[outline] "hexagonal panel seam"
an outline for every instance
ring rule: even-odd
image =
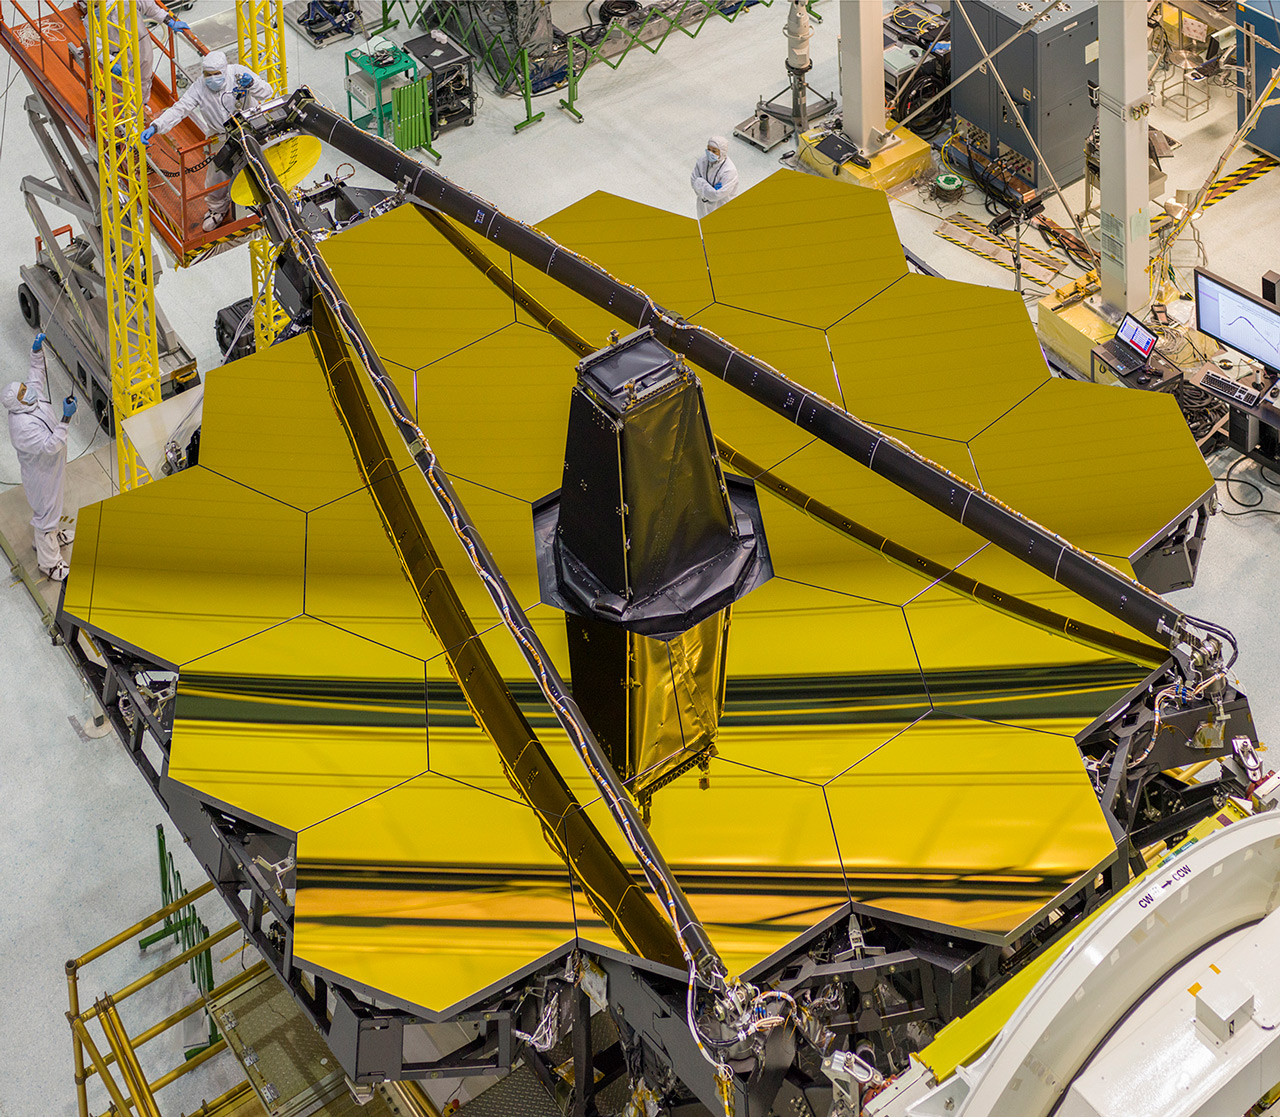
[[[188,660],[175,664],[175,668],[180,672],[182,668],[208,656],[224,652],[248,640],[253,639],[282,625],[287,624],[304,616],[304,613],[300,612],[295,615],[271,622],[263,627],[227,643],[202,652]]]
[[[456,651],[462,644],[453,645],[449,648],[443,648],[426,659],[384,643],[329,619],[312,613],[298,614],[322,622],[350,635],[415,659],[419,659],[424,665],[433,663],[452,650]],[[472,639],[480,638],[504,626],[501,620],[487,627],[479,630],[472,636],[467,637],[462,643]]]
[[[526,800],[514,793],[507,795],[479,785],[472,783],[465,779],[443,772],[428,768],[424,774],[430,774],[447,780],[460,786],[524,807],[534,813]],[[495,747],[495,766],[500,772],[500,766],[497,762]]]
[[[824,331],[833,329],[852,315],[857,313],[876,298],[885,293],[908,276],[910,271],[904,270],[903,274],[890,281],[886,286],[880,289],[831,323],[824,327]]]
[[[966,443],[970,445],[970,450],[972,454],[972,442],[990,430],[1052,381],[1053,377],[1047,374],[1045,379],[1029,392],[974,434],[965,439]]]
[[[303,611],[295,615],[272,623],[263,628],[239,638],[219,647],[202,653],[179,664],[179,669],[189,667],[210,656],[219,654],[282,626],[306,616]]]
[[[678,314],[689,322],[693,322],[699,314],[703,313],[718,305],[725,305],[723,304],[718,304],[714,298],[711,301],[701,306],[696,310],[689,314],[683,314],[677,311],[670,312]]]
[[[305,511],[308,516],[325,510],[340,501],[349,499],[362,492],[368,494],[371,504],[373,500],[373,495],[367,483],[361,483],[351,490]],[[412,463],[400,467],[395,471],[401,475],[411,474],[420,475],[420,470],[416,463]]]
[[[875,747],[835,775],[824,781],[822,785],[824,790],[836,781],[846,775],[858,766],[891,744],[905,733],[913,729],[927,719],[936,716],[935,711],[931,708],[910,721],[899,726],[896,731]]]
[[[201,461],[196,468],[202,469],[244,489],[297,512],[305,518],[309,510],[293,504],[264,490],[248,484],[219,470]]]
[[[461,473],[447,471],[451,480],[464,483],[516,501],[530,507],[534,504],[534,500],[521,497],[517,494],[507,492],[492,485],[476,480]],[[532,539],[532,520],[530,526],[530,536]]]
[[[419,779],[424,775],[440,775],[427,769],[423,769],[361,799],[339,810],[333,812],[301,828],[297,832],[299,836],[308,830],[337,818],[358,808],[365,806],[386,795]]]
[[[531,329],[543,334],[551,336],[548,331],[535,323],[518,320],[513,320],[485,333],[462,345],[409,371],[416,373],[422,373],[433,366],[504,332],[517,327]]]
[[[724,756],[715,756],[716,764],[726,765],[766,775],[817,788],[824,786],[825,781],[821,781],[793,775],[789,773],[759,766]]]
[[[932,710],[934,706],[932,693],[928,680],[910,624],[905,606],[900,606],[903,622],[910,642],[924,692]]]
[[[949,590],[945,582],[940,578],[931,581],[901,605],[905,609],[917,601],[925,594],[941,586],[945,590]],[[985,541],[972,552],[964,557],[958,562],[950,566],[950,572],[957,572],[966,564],[994,544],[989,541]],[[969,600],[966,595],[955,593],[956,596],[964,597]]]
[[[811,323],[798,321],[757,309],[743,306],[718,299],[701,309],[700,313],[714,306],[719,306],[742,313],[769,319],[798,328],[823,333],[827,327],[817,326]],[[730,344],[734,344],[732,339],[724,338]],[[780,369],[775,371],[786,372]]]
[[[416,661],[424,666],[429,661],[412,652],[392,646],[365,634],[354,632],[335,622],[325,617],[304,611],[298,616],[303,616],[356,639],[386,650],[402,657]]]
[[[780,466],[793,457],[812,446],[819,441],[816,437],[811,439],[772,464],[763,467],[764,472],[772,473]]]
[[[701,220],[697,220],[697,229],[700,243],[702,247],[704,266],[706,270],[708,281],[712,296],[712,304],[716,302],[715,287],[715,278],[711,268],[706,236],[704,234]]]
[[[888,601],[867,597],[837,588],[806,581],[802,579],[775,573],[773,579],[837,595],[859,602],[902,610],[902,605],[898,602]],[[862,550],[859,544],[849,539],[850,546]]]
[[[882,433],[903,442],[916,453],[928,459],[928,455],[917,450],[911,445],[910,438],[901,436],[918,436],[938,442],[952,443],[957,447],[963,447],[976,475],[977,471],[968,439],[936,434],[926,431],[903,427],[891,424],[881,424],[869,419],[864,418],[860,419]],[[945,464],[933,462],[942,468],[949,469]]]
[[[843,854],[838,835],[838,829],[835,823],[830,801],[825,784],[821,788],[824,803],[836,853],[849,902],[853,902],[853,895]]]
[[[952,721],[996,726],[1030,732],[1057,738],[1066,738],[1076,742],[1079,735],[1044,728],[1031,723],[1036,719],[1028,719],[1024,722],[1018,721],[1007,721],[997,717],[985,717],[957,712],[945,709],[937,709],[933,716],[940,721]]]

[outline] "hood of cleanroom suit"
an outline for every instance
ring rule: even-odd
[[[37,404],[38,394],[33,390],[29,390],[26,403],[18,399],[18,393],[23,387],[24,382],[18,381],[7,385],[0,396],[0,400],[8,413],[19,414],[33,412]]]

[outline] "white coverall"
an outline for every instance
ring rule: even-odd
[[[68,426],[48,401],[47,374],[44,353],[32,352],[25,395],[31,402],[18,401],[21,382],[10,383],[4,390],[1,399],[8,413],[10,438],[18,459],[25,496],[34,514],[31,520],[39,568],[47,574],[61,562],[58,536],[63,509],[63,494],[68,432]]]
[[[225,140],[224,130],[228,120],[236,113],[250,111],[276,95],[270,84],[248,67],[228,62],[221,51],[214,51],[205,57],[206,72],[216,66],[225,76],[225,85],[218,91],[211,90],[202,76],[193,81],[174,105],[155,118],[153,124],[157,133],[165,134],[183,120],[194,115],[212,142],[206,187],[222,182],[222,186],[205,196],[209,214],[218,222],[225,217],[230,207],[230,183],[228,174],[214,165],[212,158],[221,148]],[[252,81],[246,89],[236,89],[237,82],[241,75],[247,75]]]
[[[155,48],[147,21],[163,23],[170,13],[155,0],[135,0],[137,12],[140,82],[142,102],[144,107],[149,103],[154,73]]]
[[[171,14],[155,0],[133,0],[137,11],[138,51],[142,102],[145,107],[149,101],[153,81],[155,50],[148,21],[162,24]],[[83,15],[87,13],[87,3],[81,10]],[[111,46],[115,46],[114,34]]]
[[[706,150],[697,158],[690,180],[692,189],[697,197],[697,216],[701,218],[723,205],[736,194],[739,182],[738,171],[728,156],[727,140],[719,136],[711,136],[706,147],[715,147],[721,154],[719,159],[713,161]]]

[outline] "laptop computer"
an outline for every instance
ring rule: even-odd
[[[1106,346],[1110,360],[1108,361],[1119,375],[1124,375],[1146,366],[1155,346],[1157,338],[1155,334],[1147,329],[1131,314],[1125,314],[1116,335]]]

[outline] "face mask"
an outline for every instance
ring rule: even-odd
[[[707,148],[707,157],[713,162],[719,161],[720,157],[719,153],[713,149]]]
[[[223,74],[206,74],[204,80],[207,88],[213,92],[220,92],[226,86],[226,76]]]
[[[30,405],[39,402],[40,398],[38,389],[33,385],[29,384],[25,384],[19,389],[18,396],[19,402],[25,405]]]

